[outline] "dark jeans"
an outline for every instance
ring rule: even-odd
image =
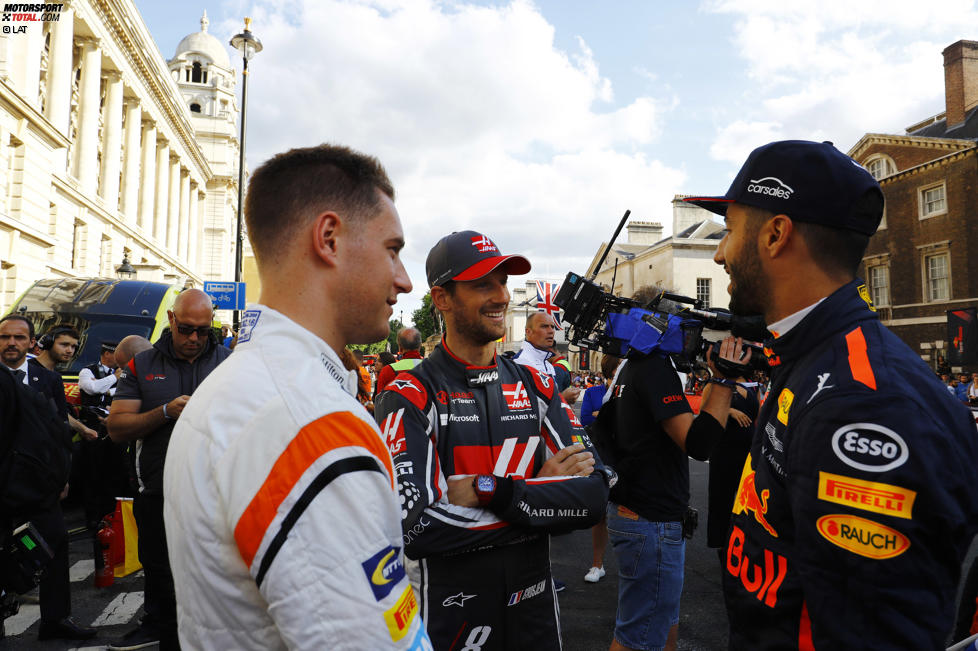
[[[133,511],[138,529],[138,550],[139,558],[144,570],[144,604],[145,616],[140,626],[160,636],[160,650],[179,649],[177,632],[176,604],[173,579],[168,557],[163,514],[163,496],[139,494],[134,498]]]

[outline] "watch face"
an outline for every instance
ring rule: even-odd
[[[480,475],[477,480],[477,487],[480,492],[490,492],[494,491],[495,485],[495,480],[492,476],[488,475]]]

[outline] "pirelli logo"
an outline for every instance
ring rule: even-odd
[[[818,499],[880,514],[912,520],[912,511],[917,492],[893,485],[857,479],[820,471],[819,476]]]

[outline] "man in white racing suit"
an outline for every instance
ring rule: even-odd
[[[358,379],[344,368],[337,353],[348,344],[374,341],[387,335],[391,304],[412,286],[398,255],[404,243],[391,185],[379,161],[342,147],[325,145],[281,153],[258,168],[251,177],[245,210],[262,284],[261,300],[244,313],[234,354],[199,387],[181,415],[169,445],[164,480],[166,526],[177,597],[180,641],[185,649],[370,649],[429,650],[430,646],[404,568],[401,530],[391,457],[372,419],[355,398]]]

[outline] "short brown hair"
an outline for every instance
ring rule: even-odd
[[[325,144],[314,147],[293,149],[275,156],[258,167],[251,176],[244,208],[249,235],[258,265],[278,257],[297,229],[323,211],[333,210],[365,221],[372,216],[371,212],[379,203],[378,190],[394,200],[394,189],[385,170],[377,159],[343,146]]]

